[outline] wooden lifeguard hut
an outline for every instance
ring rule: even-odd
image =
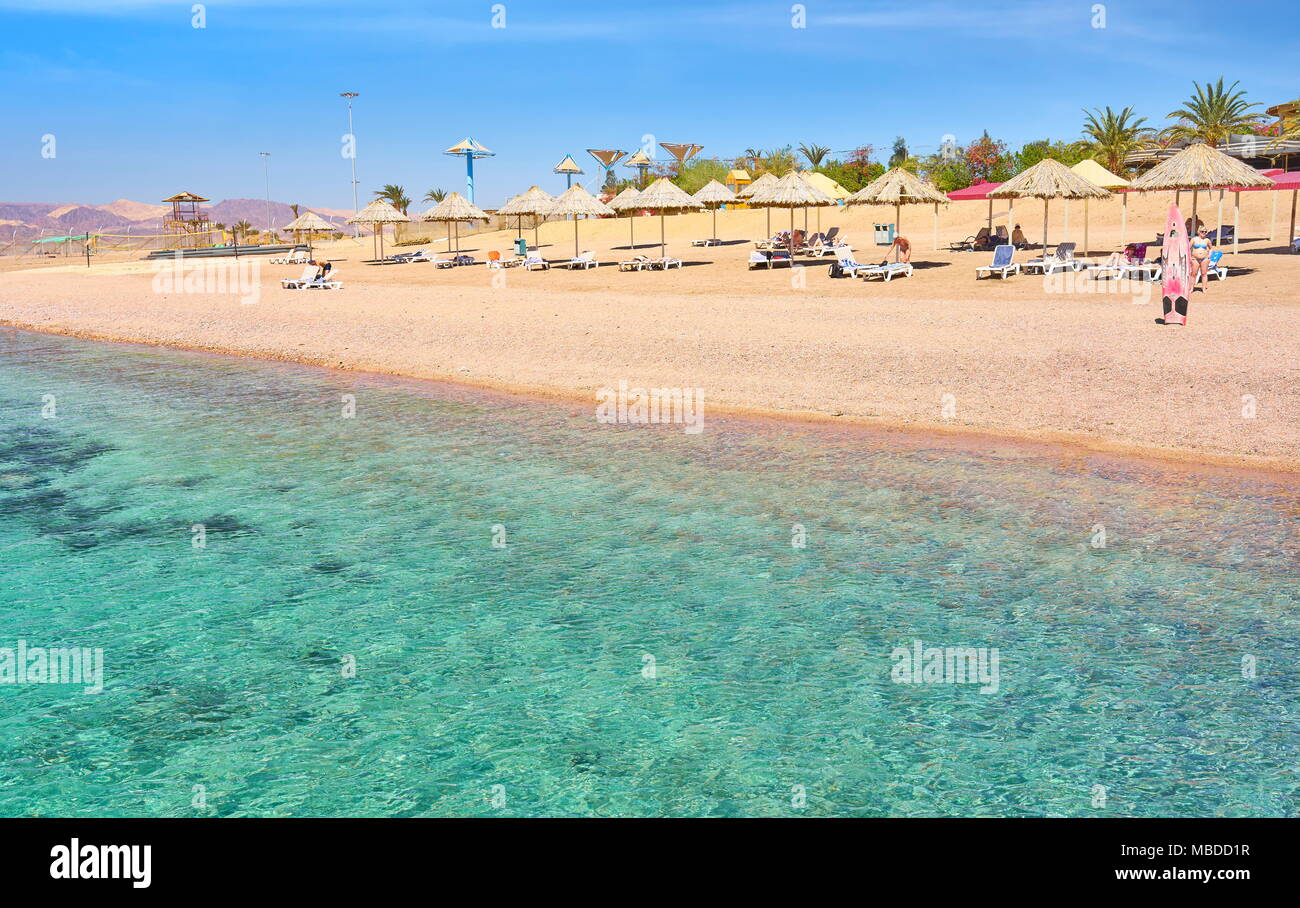
[[[161,201],[171,204],[171,211],[164,216],[165,249],[196,248],[211,244],[211,224],[207,213],[199,205],[210,200],[189,192],[182,192]]]

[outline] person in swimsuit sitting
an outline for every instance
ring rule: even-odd
[[[1193,288],[1208,281],[1208,260],[1212,251],[1212,245],[1207,236],[1207,229],[1202,226],[1195,237],[1190,241],[1190,254],[1191,276]]]

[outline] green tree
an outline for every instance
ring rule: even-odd
[[[1237,89],[1239,81],[1226,88],[1221,76],[1216,83],[1203,86],[1194,82],[1195,92],[1181,107],[1169,113],[1166,118],[1178,121],[1165,130],[1165,135],[1176,140],[1201,141],[1215,148],[1232,135],[1250,132],[1261,122],[1261,116],[1250,109],[1260,106],[1257,102],[1246,102],[1246,92]]]
[[[671,181],[685,192],[693,194],[713,179],[721,183],[725,183],[726,176],[730,169],[729,163],[718,159],[708,158],[697,158],[685,163],[676,174],[671,176]]]
[[[1014,162],[1004,142],[992,138],[986,129],[979,139],[973,142],[964,149],[961,154],[969,168],[972,180],[983,180],[993,182],[1000,182],[1010,178],[1013,173]]]
[[[898,166],[910,157],[906,143],[903,137],[897,136],[893,143],[891,155],[888,161],[888,167],[891,168]]]
[[[1016,172],[1021,172],[1047,158],[1052,158],[1067,166],[1072,166],[1092,156],[1092,147],[1087,141],[1064,142],[1047,139],[1026,143],[1014,157],[1014,168]]]
[[[232,227],[237,239],[241,237],[246,239],[252,230],[252,224],[246,220],[241,220]]]
[[[814,170],[819,167],[830,152],[830,147],[815,144],[800,144],[799,151],[808,161],[810,167]]]
[[[1084,136],[1090,144],[1091,156],[1113,173],[1120,174],[1124,166],[1125,158],[1145,145],[1150,141],[1152,130],[1141,125],[1146,122],[1146,117],[1134,117],[1133,107],[1127,107],[1117,113],[1108,106],[1103,110],[1099,108],[1091,111],[1085,110]]]
[[[779,177],[783,176],[795,168],[795,154],[792,146],[788,145],[762,154],[756,159],[755,168],[759,173],[769,172]],[[759,175],[756,172],[753,176]]]
[[[374,192],[376,197],[386,200],[396,209],[406,214],[412,200],[407,196],[403,187],[396,184],[385,184],[382,189]]]
[[[440,188],[435,188],[427,191],[421,201],[427,202],[440,203],[447,197],[447,191]]]

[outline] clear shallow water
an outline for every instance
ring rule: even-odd
[[[0,815],[1295,815],[1299,809],[1297,490],[1279,480],[1082,457],[1065,451],[712,419],[698,437],[667,427],[597,427],[591,411],[411,382],[5,331],[0,345],[0,644],[103,646],[108,683],[96,696],[68,686],[0,685]],[[890,650],[918,638],[929,644],[999,647],[1001,689],[892,683]],[[342,419],[340,394],[356,394],[356,418]],[[58,419],[40,418],[44,394],[56,395]],[[192,809],[193,785],[206,786],[208,810]],[[192,524],[207,526],[206,549],[191,546]],[[807,548],[790,546],[793,524],[807,527]],[[1096,523],[1106,525],[1107,547],[1088,546]],[[1242,679],[1242,656],[1257,658],[1257,678]],[[356,657],[357,677],[343,678],[339,660]],[[495,524],[506,527],[506,549],[491,547]],[[806,806],[791,806],[793,786],[804,786]],[[648,654],[658,677],[642,677]]]

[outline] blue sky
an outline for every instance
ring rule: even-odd
[[[347,117],[339,91],[354,90],[361,204],[383,183],[401,183],[417,201],[432,186],[464,192],[464,164],[440,153],[468,134],[498,153],[477,166],[477,202],[488,207],[536,182],[552,192],[565,185],[550,169],[569,152],[594,176],[586,147],[638,148],[647,134],[657,141],[701,143],[706,157],[810,141],[843,151],[867,143],[887,150],[896,134],[921,153],[936,148],[947,133],[963,143],[986,129],[1016,147],[1029,139],[1077,137],[1083,107],[1133,105],[1155,123],[1192,91],[1192,80],[1239,79],[1253,100],[1269,105],[1300,96],[1300,3],[1270,2],[1106,2],[1104,28],[1094,28],[1094,3],[1069,0],[926,0],[887,3],[807,0],[804,28],[792,28],[792,1],[611,3],[504,0],[505,28],[494,28],[491,0],[362,4],[351,0],[214,0],[206,5],[206,28],[192,28],[192,3],[167,0],[0,0],[0,80],[6,97],[0,156],[0,201],[105,203],[121,197],[154,202],[184,187],[215,199],[264,196],[261,151],[270,151],[271,196],[280,201],[350,209],[349,163],[338,152]],[[56,157],[40,155],[45,134],[56,136]]]

